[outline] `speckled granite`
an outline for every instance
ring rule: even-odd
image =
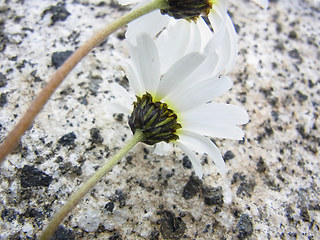
[[[229,9],[239,34],[239,53],[238,62],[231,75],[234,80],[234,88],[219,100],[245,106],[252,120],[245,126],[246,137],[241,143],[230,140],[216,141],[227,163],[227,180],[220,177],[212,164],[202,157],[206,175],[201,181],[193,176],[189,160],[179,150],[172,147],[167,156],[157,156],[151,148],[140,143],[81,202],[60,227],[53,239],[257,239],[320,239],[319,160],[319,107],[320,101],[319,70],[320,2],[315,0],[271,0],[269,10],[263,11],[251,2],[232,0]],[[127,87],[127,82],[118,64],[128,56],[123,41],[124,29],[112,36],[82,61],[59,88],[14,152],[1,167],[0,176],[0,239],[35,239],[53,214],[67,199],[69,195],[132,135],[122,115],[112,116],[107,113],[108,102],[114,98],[112,88],[116,83]],[[9,1],[0,5],[0,135],[1,139],[7,134],[63,58],[85,41],[92,33],[128,10],[108,1],[93,0],[41,1]],[[223,183],[231,184],[233,202],[227,205],[223,197]]]

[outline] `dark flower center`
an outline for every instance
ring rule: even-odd
[[[161,13],[164,15],[168,15],[173,17],[176,19],[185,19],[189,21],[195,21],[201,16],[207,16],[212,8],[214,1],[212,0],[168,0],[169,4],[169,8],[167,9],[161,9]]]
[[[169,109],[166,103],[159,102],[154,102],[152,97],[149,93],[145,93],[141,98],[137,96],[137,101],[133,103],[134,107],[132,112],[129,118],[129,125],[133,133],[135,133],[136,129],[140,129],[144,133],[144,138],[143,142],[150,145],[163,141],[168,142],[173,141],[179,139],[178,135],[175,134],[177,129],[181,128],[181,125],[177,121],[177,115],[172,111],[174,110]]]

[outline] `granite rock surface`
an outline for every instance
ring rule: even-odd
[[[320,28],[320,3],[316,0],[271,0],[268,10],[262,10],[252,2],[231,0],[229,4],[229,11],[238,33],[239,55],[237,63],[231,74],[235,86],[218,101],[240,105],[248,110],[250,121],[244,128],[246,135],[243,141],[213,139],[225,157],[227,168],[227,178],[221,178],[211,160],[200,155],[206,175],[201,180],[194,176],[189,159],[178,149],[172,145],[164,156],[157,155],[152,147],[140,143],[102,180],[85,197],[60,226],[53,239],[276,239],[320,239],[320,175],[319,157],[320,133],[319,107],[320,101]],[[36,239],[53,214],[64,204],[72,193],[130,138],[131,133],[126,121],[126,116],[108,114],[108,102],[119,97],[112,89],[119,84],[128,89],[128,82],[121,68],[121,63],[129,57],[123,40],[125,29],[121,29],[92,51],[71,73],[58,89],[14,151],[0,168],[0,239]],[[128,11],[129,7],[121,7],[111,0],[99,0],[30,1],[3,1],[0,5],[0,140],[5,137],[49,78],[68,56],[96,31]],[[229,184],[232,193],[225,193]],[[225,198],[232,196],[231,203]]]

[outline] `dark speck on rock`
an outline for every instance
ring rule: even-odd
[[[110,212],[113,212],[114,208],[114,202],[111,201],[109,202],[105,205],[105,209]]]
[[[14,211],[16,210],[10,209],[3,209],[1,213],[1,219],[4,221],[12,222],[13,221],[17,218],[17,212]]]
[[[59,227],[51,239],[52,240],[73,240],[75,239],[75,235],[73,231],[69,229],[65,229],[63,226],[59,226]]]
[[[301,104],[307,100],[308,98],[309,97],[298,90],[295,92],[295,96],[296,98],[299,102]]]
[[[74,145],[75,139],[77,138],[74,132],[70,132],[70,133],[63,135],[58,141],[58,143],[62,145],[63,146],[69,146]]]
[[[294,59],[299,59],[301,63],[302,61],[302,59],[297,49],[292,49],[294,50],[289,51],[289,56]]]
[[[203,189],[204,203],[207,205],[215,205],[222,206],[224,202],[223,200],[222,189],[221,187],[203,187]]]
[[[244,198],[242,197],[246,196],[251,197],[251,192],[254,190],[255,184],[254,180],[250,179],[251,180],[247,180],[245,175],[238,172],[233,175],[233,179],[231,180],[231,184],[233,184],[239,181],[241,181],[241,182],[238,188],[236,193],[238,197]]]
[[[52,6],[43,11],[42,15],[42,19],[46,14],[50,13],[52,14],[51,19],[51,25],[53,25],[58,21],[65,21],[70,14],[66,9],[65,6],[65,4],[60,2],[56,6]]]
[[[183,220],[179,217],[175,217],[174,213],[170,211],[165,210],[164,212],[163,210],[161,222],[160,231],[164,239],[181,239],[183,236],[186,229],[186,225]]]
[[[31,166],[27,165],[25,165],[22,169],[20,177],[20,182],[21,186],[26,188],[29,187],[43,186],[47,187],[51,184],[52,180],[52,177],[41,171]]]
[[[70,57],[73,52],[71,51],[65,51],[61,52],[54,52],[51,57],[52,65],[57,69]]]
[[[90,78],[90,80],[88,88],[92,96],[97,96],[100,86],[100,85],[103,81],[103,78],[99,75],[91,75]]]
[[[158,240],[160,236],[160,232],[156,230],[152,231],[149,237],[149,240]]]
[[[308,86],[309,88],[313,88],[315,85],[313,81],[309,79],[308,82]]]
[[[253,234],[253,225],[251,217],[246,214],[242,214],[237,224],[236,228],[238,232],[238,234],[237,236],[240,240],[245,239]]]
[[[292,216],[296,213],[295,212],[289,205],[286,209],[285,207],[285,216],[287,217],[288,221],[292,222],[294,221],[294,217]]]
[[[70,170],[72,167],[72,166],[71,162],[67,162],[65,163],[64,163],[60,165],[59,164],[59,169],[61,173],[61,174],[65,174],[70,171]]]
[[[7,79],[5,75],[1,73],[0,74],[0,88],[6,86],[7,84]]]
[[[109,236],[109,240],[122,240],[122,238],[120,234],[118,233],[114,233],[114,235],[110,237]]]
[[[294,31],[290,31],[288,36],[289,36],[290,39],[296,39],[297,37],[297,33]]]
[[[88,104],[87,96],[85,95],[86,96],[79,97],[78,100],[80,103],[81,104],[87,106]]]
[[[120,114],[115,114],[114,116],[117,121],[122,122],[124,117],[124,114],[122,113],[118,113]]]
[[[257,163],[257,172],[262,173],[264,173],[266,171],[267,167],[262,157],[260,157]]]
[[[232,152],[233,151],[228,150],[224,155],[223,159],[226,161],[233,159],[235,156]]]
[[[7,93],[1,93],[0,96],[0,107],[4,107],[7,103]]]
[[[310,222],[310,216],[308,208],[305,206],[304,206],[300,208],[300,215],[303,221],[306,222]]]
[[[275,45],[274,49],[279,51],[282,52],[285,50],[284,44],[283,43],[279,43]]]
[[[182,196],[187,200],[192,198],[198,193],[201,188],[202,184],[201,180],[197,177],[192,175],[192,176],[189,177],[189,181],[187,183],[184,187]]]
[[[184,156],[182,159],[182,163],[184,168],[191,169],[192,165],[192,164],[188,156]]]
[[[240,179],[240,181],[244,181],[246,178],[246,177],[243,173],[237,172],[233,175],[232,181],[231,179],[231,184],[233,184],[239,181]]]
[[[102,137],[100,133],[100,130],[96,128],[92,128],[91,130],[90,128],[90,134],[91,138],[90,141],[95,144],[100,144],[102,143],[104,139]]]
[[[115,193],[115,195],[111,200],[117,201],[115,200],[119,201],[119,206],[120,208],[125,206],[126,205],[126,201],[127,195],[125,194],[120,190],[116,190]]]

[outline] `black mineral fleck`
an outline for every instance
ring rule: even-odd
[[[300,208],[300,215],[303,221],[306,222],[310,222],[310,215],[307,207],[305,206],[304,206]]]
[[[6,208],[2,210],[1,214],[1,218],[4,222],[5,221],[11,222],[17,218],[17,212],[15,210],[11,209],[6,209]]]
[[[54,52],[51,57],[52,65],[57,69],[58,69],[73,52],[71,51],[64,51],[60,52]]]
[[[7,84],[7,79],[5,75],[1,73],[0,74],[0,88],[6,86]]]
[[[294,221],[294,217],[295,211],[289,206],[285,208],[285,216],[287,217],[288,221],[292,222]]]
[[[158,240],[160,235],[160,232],[156,230],[152,231],[149,237],[149,240]]]
[[[1,93],[0,96],[0,107],[4,107],[7,103],[7,93]]]
[[[115,191],[115,195],[114,195],[109,199],[113,202],[114,202],[118,201],[119,203],[119,207],[121,208],[125,206],[126,205],[126,201],[127,195],[120,190],[119,189]]]
[[[253,225],[251,217],[246,214],[242,214],[237,224],[236,228],[238,232],[238,234],[237,236],[240,240],[245,239],[253,234]]]
[[[109,202],[105,205],[105,209],[110,212],[113,212],[114,208],[114,202],[111,201]]]
[[[183,236],[186,229],[186,225],[183,220],[179,217],[175,217],[174,213],[166,210],[167,211],[163,211],[162,216],[161,222],[160,231],[163,237],[163,239],[181,239]]]
[[[262,157],[260,157],[257,163],[257,172],[262,173],[264,173],[266,171],[267,167]]]
[[[223,200],[222,189],[221,187],[203,187],[202,192],[203,190],[204,202],[207,205],[215,205],[222,206],[224,202]]]
[[[223,159],[226,161],[233,159],[235,156],[232,151],[229,150],[224,154]]]
[[[192,165],[192,164],[188,156],[184,156],[182,159],[182,163],[184,168],[191,169]]]
[[[46,14],[51,14],[51,25],[53,25],[58,21],[65,21],[70,14],[66,9],[65,6],[65,4],[60,2],[60,3],[56,4],[58,5],[52,6],[43,11],[42,15],[42,19]]]
[[[192,175],[193,176],[190,176],[188,181],[186,185],[184,187],[182,196],[187,200],[192,198],[198,193],[201,188],[202,184],[201,180],[197,177]]]
[[[30,187],[44,186],[47,187],[51,184],[52,180],[52,177],[45,173],[39,170],[38,169],[28,165],[25,165],[22,169],[20,177],[20,182],[21,186],[25,188]]]
[[[74,132],[69,132],[71,133],[68,133],[62,136],[58,141],[58,143],[62,145],[63,146],[69,146],[74,145],[75,139],[77,138]]]
[[[109,240],[122,240],[122,238],[120,234],[118,233],[114,233],[114,235],[110,237],[109,236]]]
[[[251,197],[251,193],[253,192],[255,185],[256,185],[254,180],[252,179],[247,180],[243,174],[243,176],[239,175],[239,179],[241,182],[238,188],[236,193],[238,197],[242,198],[245,197]],[[237,173],[233,176],[231,183],[233,183],[235,182],[235,178]]]
[[[295,93],[295,96],[296,98],[299,102],[301,104],[307,100],[308,99],[308,95],[303,94],[301,91],[297,90]]]
[[[75,239],[75,235],[73,231],[69,229],[65,229],[63,226],[59,226],[59,227],[51,239],[52,240],[73,240]]]
[[[100,133],[100,130],[96,128],[92,128],[91,130],[90,128],[90,133],[91,139],[90,141],[95,144],[100,144],[102,143],[104,139],[102,137]]]

